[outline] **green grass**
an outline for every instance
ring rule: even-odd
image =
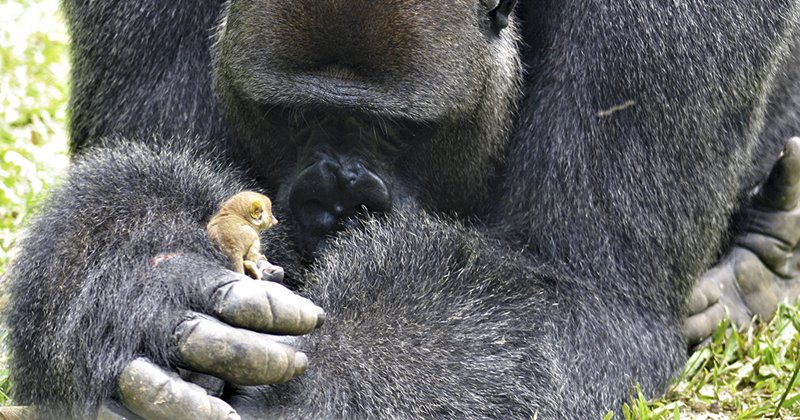
[[[680,376],[661,399],[649,402],[638,393],[631,397],[631,402],[623,408],[624,419],[666,419],[675,418],[740,419],[783,418],[800,418],[800,380],[798,374],[800,360],[800,307],[783,305],[773,320],[741,333],[731,329],[726,322],[718,327],[711,344],[695,352],[691,357]]]
[[[58,13],[58,2],[54,0],[0,0],[0,276],[10,260],[15,242],[31,212],[47,187],[56,182],[68,163],[65,130],[68,71],[68,36]],[[626,419],[696,418],[762,418],[771,416],[782,401],[779,414],[785,418],[800,418],[800,378],[790,388],[790,381],[800,365],[800,311],[793,307],[782,307],[777,317],[771,322],[743,333],[725,334],[727,326],[721,326],[711,345],[695,353],[689,361],[681,378],[671,387],[663,398],[649,402],[635,392],[623,414]],[[8,403],[7,395],[9,388],[5,351],[0,347],[0,403]]]

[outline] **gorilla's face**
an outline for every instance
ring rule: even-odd
[[[513,7],[513,0],[230,0],[215,45],[215,68],[218,90],[240,145],[265,181],[277,189],[277,201],[290,209],[305,251],[312,251],[327,234],[347,224],[361,211],[385,212],[402,203],[444,211],[470,212],[488,192],[488,183],[503,152],[515,102],[520,70],[513,28],[503,30],[506,12]]]

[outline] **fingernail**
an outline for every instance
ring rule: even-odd
[[[303,374],[307,368],[308,362],[308,358],[305,354],[301,352],[297,352],[295,355],[294,368],[295,366],[294,376],[298,376]]]
[[[241,420],[241,418],[236,412],[232,412],[227,416],[226,420]]]
[[[798,149],[800,149],[800,138],[796,137],[794,137],[788,140],[786,144],[784,149],[782,153],[782,156],[788,154],[792,154],[797,153]]]
[[[326,320],[327,315],[326,314],[324,310],[320,309],[320,310],[317,316],[317,320],[315,328],[318,328],[322,326]]]

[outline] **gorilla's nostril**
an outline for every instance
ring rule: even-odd
[[[357,212],[360,207],[365,207],[372,211],[381,212],[388,211],[391,206],[391,197],[387,186],[382,179],[370,172],[366,172],[363,176],[358,179],[352,186],[354,190],[359,191],[359,200],[354,202]]]
[[[323,159],[322,161],[321,159],[319,166],[330,175],[330,174],[334,174],[338,173],[339,169],[339,165],[334,162],[327,159]]]
[[[350,167],[341,169],[340,174],[340,178],[342,183],[345,188],[352,188],[358,181],[358,180],[364,176],[363,173],[366,172],[363,167],[363,166],[359,165],[356,167]]]

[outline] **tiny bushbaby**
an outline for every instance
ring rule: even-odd
[[[207,225],[207,229],[209,237],[229,259],[235,272],[246,274],[256,279],[262,279],[262,274],[258,267],[259,260],[267,260],[261,253],[260,232],[278,223],[272,212],[272,202],[266,195],[250,191],[245,191],[236,194],[223,203],[219,211],[213,215]]]

